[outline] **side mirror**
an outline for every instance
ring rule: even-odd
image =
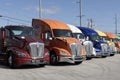
[[[111,38],[110,40],[112,42],[113,42]]]
[[[106,41],[104,37],[103,40],[104,41]]]
[[[86,38],[87,42],[89,39],[88,35]]]
[[[77,35],[77,39],[80,39],[79,37],[81,36],[79,35]]]
[[[45,35],[45,39],[48,40],[52,40],[52,37],[50,36],[50,32],[46,32]]]

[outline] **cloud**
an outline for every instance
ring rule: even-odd
[[[26,7],[22,9],[29,11],[30,11],[34,9],[33,7]]]
[[[60,9],[57,7],[51,7],[47,8],[42,8],[42,13],[47,14],[56,14],[60,12]],[[34,11],[39,12],[40,10],[41,9],[37,6],[35,7],[29,6],[26,7],[22,9],[29,11]]]
[[[42,12],[46,14],[55,14],[60,12],[60,9],[56,7],[51,7],[47,8],[42,8]],[[39,7],[34,8],[37,9],[35,10],[39,12]]]

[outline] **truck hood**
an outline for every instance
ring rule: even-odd
[[[69,37],[56,37],[56,39],[67,43],[70,43],[81,42],[75,38]]]
[[[101,44],[106,44],[108,43],[101,41],[103,40],[95,40],[94,42],[93,40],[94,48],[99,49],[101,49]]]
[[[107,43],[101,40],[96,40],[92,42],[96,43],[103,44],[101,43],[105,44]]]
[[[29,36],[16,36],[17,39],[22,40],[28,43],[33,42],[44,42],[42,40],[35,38],[37,37]]]

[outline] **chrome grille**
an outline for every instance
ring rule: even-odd
[[[32,58],[43,58],[44,52],[44,44],[42,43],[36,42],[31,43],[29,44],[30,50],[30,54]]]
[[[71,54],[76,56],[80,56],[82,52],[82,45],[79,43],[72,43],[70,44]]]
[[[107,53],[108,46],[106,45],[108,44],[101,44],[102,53]]]
[[[113,52],[115,52],[115,45],[114,44],[110,44],[109,48],[110,46],[110,51]]]
[[[90,42],[86,42],[84,43],[86,54],[87,55],[92,55],[93,53],[93,44]]]

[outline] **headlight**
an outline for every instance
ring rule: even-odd
[[[17,55],[22,57],[26,57],[26,54],[22,52],[18,51],[16,51]]]
[[[46,51],[45,56],[49,56],[49,52],[47,52]]]
[[[66,52],[62,51],[60,51],[60,54],[63,55],[68,54]]]
[[[105,44],[100,44],[100,46],[103,46]]]

